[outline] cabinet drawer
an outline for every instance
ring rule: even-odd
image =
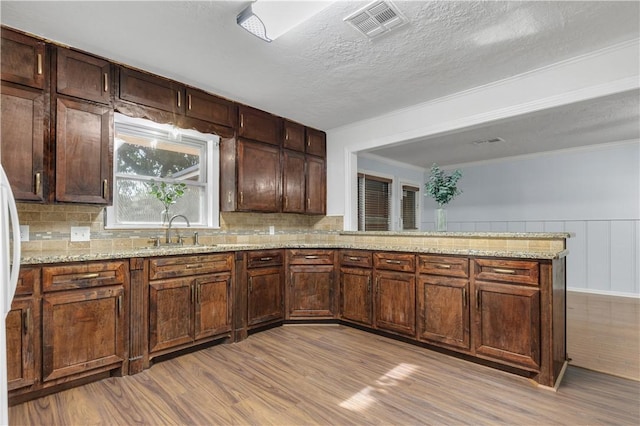
[[[334,261],[334,252],[330,250],[314,250],[304,249],[306,250],[291,249],[288,254],[289,256],[289,264],[314,265],[333,265]]]
[[[372,255],[370,252],[358,251],[340,251],[340,261],[341,265],[346,266],[350,266],[366,268],[372,268]]]
[[[407,272],[415,272],[415,262],[416,256],[412,254],[386,253],[374,253],[373,257],[375,269],[380,269]]]
[[[539,281],[539,262],[531,261],[498,260],[492,259],[474,259],[474,275],[477,280],[510,282],[511,283],[534,285],[538,285]]]
[[[91,262],[89,263],[47,267],[43,267],[43,291],[47,292],[105,286],[123,284],[126,282],[128,274],[128,266],[123,262]]]
[[[469,276],[469,261],[465,258],[419,255],[418,260],[419,273],[426,274],[439,275],[465,278]]]
[[[177,277],[198,275],[232,270],[233,261],[233,255],[229,253],[224,254],[202,255],[171,257],[149,259],[149,279],[153,280]]]
[[[269,250],[267,251],[261,251],[249,252],[248,255],[247,267],[250,269],[271,266],[277,266],[283,264],[283,254],[282,250]]]

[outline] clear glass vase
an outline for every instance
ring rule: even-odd
[[[435,210],[435,227],[436,231],[446,231],[447,229],[447,214],[446,209],[442,208],[439,208]]]

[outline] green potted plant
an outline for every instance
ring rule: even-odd
[[[186,184],[182,183],[172,183],[162,182],[158,183],[152,180],[150,186],[150,194],[156,197],[163,204],[164,208],[162,215],[162,224],[168,223],[170,216],[169,212],[170,206],[176,203],[178,199],[182,197],[185,192]]]
[[[426,195],[430,196],[438,203],[439,207],[435,212],[435,223],[437,231],[446,231],[447,223],[445,206],[457,196],[463,192],[457,188],[457,184],[463,173],[458,169],[448,175],[434,163],[431,168],[430,176],[426,185]]]

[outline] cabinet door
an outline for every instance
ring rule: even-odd
[[[323,159],[310,156],[307,156],[307,166],[306,189],[307,203],[306,212],[310,214],[326,214],[326,202],[326,177],[325,162]]]
[[[284,123],[284,137],[283,146],[284,148],[300,152],[305,152],[305,128],[303,125],[285,120]]]
[[[115,286],[44,294],[42,312],[43,342],[43,380],[48,381],[85,372],[93,369],[115,367],[124,361],[126,328],[125,311],[123,304],[124,290],[122,286]]]
[[[17,201],[45,201],[47,182],[44,167],[44,142],[46,133],[45,102],[45,97],[42,91],[20,87],[3,82],[1,86],[0,154],[2,165],[9,179],[14,196]]]
[[[212,95],[202,91],[189,88],[186,88],[186,94],[187,98],[186,113],[187,116],[233,128],[235,120],[235,107],[232,102]]]
[[[112,195],[110,191],[113,137],[113,109],[81,101],[57,98],[56,153],[56,201],[101,204],[109,204]]]
[[[231,316],[232,312],[231,301],[231,275],[228,273],[211,275],[205,278],[197,278],[195,281],[195,326],[194,335],[196,340],[228,332],[231,330]]]
[[[375,324],[377,328],[383,329],[413,336],[415,332],[415,275],[406,273],[383,271],[376,271],[376,303]]]
[[[239,106],[239,129],[238,134],[242,137],[274,145],[281,145],[280,141],[281,119],[263,111],[244,106]]]
[[[36,335],[35,331],[39,322],[39,317],[38,310],[35,308],[33,299],[28,297],[14,299],[11,308],[6,317],[7,371],[8,390],[12,390],[32,385],[35,381],[36,377],[35,355]]]
[[[341,268],[341,318],[346,320],[353,321],[367,325],[372,325],[372,271],[367,269],[345,268]]]
[[[475,347],[476,355],[493,360],[497,360],[535,371],[540,368],[540,290],[536,288],[505,284],[501,284],[476,281],[475,306]]]
[[[310,154],[315,156],[324,157],[326,156],[326,134],[321,131],[309,128],[307,128],[306,133],[306,141],[307,139],[306,150],[307,154]]]
[[[303,317],[312,318],[317,317],[332,318],[335,316],[334,307],[334,270],[333,266],[308,266],[294,265],[289,268],[290,274],[288,306],[288,318],[294,318]]]
[[[284,315],[283,308],[283,290],[284,274],[282,266],[274,267],[251,269],[247,270],[248,278],[248,325],[251,326],[278,320],[282,320]]]
[[[136,71],[122,67],[120,70],[120,98],[124,100],[174,113],[183,114],[185,110],[184,87],[177,83],[157,76]]]
[[[153,352],[192,342],[194,338],[192,312],[192,302],[194,295],[193,278],[183,278],[151,282],[149,286],[149,352]]]
[[[56,89],[57,93],[106,104],[110,103],[110,92],[112,81],[111,65],[108,61],[68,49],[60,47],[56,50],[57,56],[57,68]]]
[[[422,275],[419,279],[418,296],[419,313],[418,318],[418,335],[419,339],[440,345],[441,344],[457,348],[470,349],[470,311],[468,303],[468,294],[469,280],[447,277]]]
[[[305,158],[304,154],[294,152],[285,150],[283,153],[283,212],[300,213],[305,213]]]
[[[36,88],[43,89],[45,85],[45,43],[41,41],[25,35],[3,28],[1,31],[0,59],[1,69],[1,79],[19,84]]]
[[[238,140],[238,210],[250,211],[273,212],[280,212],[280,157],[279,148],[265,144],[252,142],[244,140]]]

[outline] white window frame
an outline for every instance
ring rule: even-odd
[[[399,182],[398,192],[399,196],[398,221],[399,231],[405,232],[420,231],[421,227],[421,195],[423,190],[422,186],[423,184],[411,181],[403,180]],[[403,186],[410,186],[418,188],[416,192],[415,214],[416,228],[415,230],[405,230],[404,228],[402,212]]]
[[[208,210],[203,216],[203,222],[197,223],[191,223],[191,227],[219,229],[219,136],[211,134],[205,134],[194,130],[180,129],[172,125],[156,123],[150,120],[130,117],[119,113],[114,113],[114,123],[122,123],[155,131],[165,132],[175,138],[181,135],[194,139],[205,142],[207,146],[205,155],[207,182],[205,188]],[[158,224],[146,223],[117,223],[115,212],[117,208],[116,183],[116,170],[117,166],[116,155],[117,148],[114,146],[114,156],[112,176],[113,205],[106,208],[106,229],[156,229],[162,227]]]

